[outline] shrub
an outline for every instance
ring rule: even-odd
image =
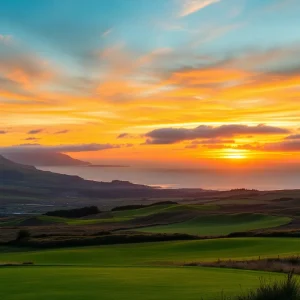
[[[98,208],[97,206],[89,206],[91,207],[86,207],[74,209],[64,210],[58,210],[45,213],[45,215],[50,216],[60,217],[67,218],[78,218],[85,217],[91,215],[99,214],[101,212]]]
[[[19,241],[27,239],[29,239],[31,235],[29,231],[27,230],[20,230],[17,235],[17,236],[16,240]]]
[[[251,291],[246,295],[237,297],[236,300],[300,300],[300,288],[299,283],[294,276],[293,272],[290,272],[285,280],[281,281],[277,281],[273,283],[266,283],[265,281],[261,280],[260,286],[256,289],[258,290]]]

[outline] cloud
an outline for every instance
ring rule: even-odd
[[[108,37],[106,36],[110,35],[113,30],[113,28],[110,28],[106,30],[102,33],[103,34],[100,36],[104,37]]]
[[[205,145],[222,144],[231,144],[235,143],[235,140],[231,139],[223,139],[213,138],[211,139],[207,139],[199,141],[193,141],[192,144],[201,145]]]
[[[39,138],[33,137],[29,137],[24,140],[29,141],[35,141],[39,140]]]
[[[38,134],[44,131],[44,129],[33,129],[35,130],[31,130],[26,133],[28,134]]]
[[[189,149],[194,149],[198,148],[199,145],[201,145],[201,147],[212,149],[221,149],[227,147],[226,144],[234,144],[235,142],[235,140],[231,139],[225,139],[213,138],[211,139],[197,140],[193,141],[184,148]]]
[[[52,66],[45,59],[41,57],[36,53],[30,52],[23,49],[21,45],[13,43],[14,44],[5,44],[0,50],[0,70],[1,74],[5,79],[10,80],[15,83],[20,84],[23,88],[28,89],[36,84],[39,84],[47,82],[55,76],[57,75]]]
[[[206,7],[219,2],[222,0],[179,0],[182,1],[182,5],[181,10],[179,15],[180,17],[184,17],[194,13]]]
[[[157,129],[152,131],[145,134],[146,139],[146,144],[171,144],[179,142],[186,140],[205,139],[212,139],[226,137],[232,137],[240,135],[249,135],[280,134],[284,134],[289,133],[289,130],[282,128],[270,126],[262,124],[256,126],[252,126],[235,124],[229,124],[216,127],[201,125],[193,129],[179,128],[167,128]]]
[[[285,151],[292,152],[299,152],[300,150],[300,140],[293,140],[291,141],[286,141],[275,143],[268,143],[264,145],[263,144],[262,150],[266,151],[283,152],[287,152]]]
[[[66,145],[48,146],[37,144],[23,144],[14,146],[6,147],[0,147],[0,153],[13,153],[17,152],[18,153],[35,151],[44,152],[50,152],[69,153],[84,152],[97,151],[118,148],[120,148],[124,145],[103,144],[99,144],[93,143],[95,144],[74,144]],[[126,148],[129,145],[125,145]]]
[[[128,133],[123,133],[119,134],[117,138],[119,139],[122,138],[126,138],[130,136]]]
[[[0,134],[7,134],[7,132],[8,131],[0,130]]]
[[[300,152],[300,138],[299,140],[295,139],[297,140],[286,140],[278,142],[261,144],[262,143],[258,143],[241,145],[237,147],[238,149],[253,150],[257,151],[274,152]]]
[[[13,39],[11,35],[4,35],[0,34],[0,42],[5,44],[6,45],[12,42]]]
[[[60,130],[62,131],[58,131],[53,134],[65,134],[69,132],[69,130]]]
[[[299,139],[300,141],[300,134],[293,134],[295,135],[290,135],[286,137],[286,140],[290,140]]]

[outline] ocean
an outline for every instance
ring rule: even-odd
[[[226,190],[238,188],[265,190],[296,189],[300,189],[300,169],[286,170],[279,169],[235,170],[201,169],[176,169],[129,167],[101,167],[73,166],[71,167],[39,167],[39,169],[70,175],[77,175],[85,179],[99,181],[105,181],[120,180],[129,181],[133,183],[155,186],[159,186],[165,188],[198,188],[220,190]]]

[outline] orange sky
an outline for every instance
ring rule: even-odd
[[[190,41],[171,46],[167,43],[153,43],[151,49],[138,49],[121,35],[112,36],[117,30],[114,26],[96,38],[103,41],[100,46],[91,49],[86,59],[90,62],[79,70],[79,66],[71,65],[63,52],[59,55],[55,52],[38,50],[37,42],[24,47],[24,38],[13,32],[0,32],[0,102],[0,149],[5,152],[18,145],[58,151],[55,147],[65,145],[64,151],[75,157],[87,160],[147,164],[153,161],[167,165],[210,166],[246,166],[261,164],[300,162],[300,74],[299,70],[300,34],[298,40],[275,42],[260,48],[253,39],[247,48],[238,47],[230,52],[218,52],[217,42],[224,43],[227,34],[242,34],[247,26],[251,28],[252,24],[248,19],[242,24],[228,15],[226,23],[217,26],[198,37],[191,33],[193,20],[187,21],[191,14],[213,14],[200,0],[198,6],[185,6],[180,15],[174,18],[170,24],[184,26]],[[276,17],[281,11],[270,10]],[[220,1],[211,8],[218,9]],[[81,145],[80,151],[72,148]],[[253,24],[253,34],[258,30]],[[176,30],[165,34],[177,34]]]

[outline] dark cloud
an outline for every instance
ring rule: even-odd
[[[45,129],[33,129],[35,130],[31,130],[26,133],[28,134],[36,134],[40,133]]]
[[[119,139],[124,138],[130,137],[129,136],[129,134],[127,133],[122,133],[120,134],[119,134],[117,138]]]
[[[287,140],[300,139],[300,134],[293,134],[295,135],[290,135],[287,137],[286,138]]]
[[[7,132],[8,131],[0,130],[0,134],[7,134]]]
[[[275,143],[270,143],[263,145],[263,150],[267,151],[284,152],[286,151],[291,152],[299,152],[300,150],[300,140],[292,140],[290,141],[286,141]]]
[[[51,152],[61,152],[66,153],[66,152],[70,153],[74,152],[84,152],[97,151],[109,149],[119,148],[123,147],[123,145],[104,144],[99,144],[93,143],[95,144],[80,144],[64,145],[50,146],[46,146],[38,144],[23,144],[15,146],[7,147],[0,147],[0,153],[10,153],[19,152],[30,151]],[[127,147],[128,147],[128,145],[124,145]]]
[[[152,131],[145,134],[146,139],[146,144],[171,144],[179,142],[186,140],[205,139],[214,139],[228,137],[232,137],[240,135],[252,135],[275,134],[285,134],[289,133],[289,130],[282,128],[270,126],[262,124],[256,126],[240,125],[233,124],[229,125],[224,125],[216,127],[201,125],[193,129],[177,128],[167,128],[157,129]]]
[[[69,132],[69,130],[60,130],[62,131],[58,131],[53,134],[65,134]]]
[[[33,137],[29,137],[24,140],[29,141],[35,141],[39,140],[39,138]]]
[[[202,147],[209,148],[224,148],[226,144],[234,144],[235,142],[235,140],[231,139],[222,139],[214,138],[212,139],[196,140],[187,145],[185,148],[190,149],[196,149],[200,144]]]
[[[184,147],[187,149],[194,149],[198,148],[198,145],[196,144],[190,144]]]
[[[199,141],[194,141],[190,144],[203,145],[221,144],[230,144],[235,143],[235,140],[231,139],[222,139],[214,138],[212,139],[207,139]]]
[[[238,149],[253,150],[259,151],[274,152],[300,152],[300,140],[295,139],[297,140],[286,140],[278,142],[272,143],[268,143],[264,144],[258,143],[241,145],[237,147]]]

